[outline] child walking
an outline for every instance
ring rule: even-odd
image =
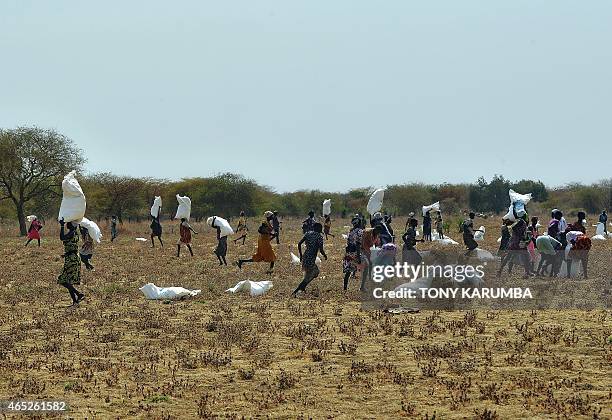
[[[185,218],[181,218],[181,223],[179,227],[180,231],[180,238],[177,244],[177,257],[180,257],[181,245],[185,245],[188,249],[192,257],[194,256],[193,251],[191,245],[192,233],[197,235],[197,233],[190,225]]]

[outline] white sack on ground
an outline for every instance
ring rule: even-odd
[[[102,242],[101,241],[102,236],[103,236],[99,227],[96,223],[84,217],[83,217],[80,223],[79,224],[83,227],[87,229],[89,234],[94,241],[98,243]]]
[[[134,239],[137,241],[141,242],[145,242],[148,240],[145,238],[139,237]]]
[[[28,223],[30,223],[34,220],[38,218],[34,215],[30,215],[26,217],[26,221],[27,219]]]
[[[492,261],[496,260],[496,257],[490,252],[486,250],[478,248],[476,248],[473,255],[477,258],[482,261]]]
[[[151,208],[150,213],[152,217],[158,217],[160,213],[162,205],[162,198],[159,196],[155,196],[155,198],[153,204]]]
[[[605,235],[605,225],[602,223],[598,223],[596,226],[596,235],[606,236]]]
[[[72,171],[63,178],[62,185],[63,195],[59,212],[58,220],[64,219],[65,222],[79,221],[84,217],[86,208],[86,198],[75,176],[76,171]]]
[[[476,241],[480,241],[484,239],[485,231],[486,230],[484,226],[480,226],[478,232],[477,230],[474,234],[474,238]]]
[[[372,215],[377,212],[379,212],[382,208],[385,189],[376,189],[372,194],[368,201],[367,208],[368,213]]]
[[[259,281],[243,280],[238,283],[233,287],[226,290],[226,292],[234,293],[243,292],[248,292],[252,297],[262,295],[266,293],[270,289],[273,287],[272,281]]]
[[[439,201],[427,206],[423,206],[422,209],[422,213],[424,217],[427,211],[440,211],[440,206]]]
[[[524,194],[520,194],[515,192],[514,190],[510,189],[509,191],[509,195],[511,203],[507,214],[503,216],[503,219],[512,221],[516,220],[514,213],[521,217],[526,213],[525,205],[528,204],[532,197],[532,193]]]
[[[331,200],[329,199],[327,199],[323,201],[322,210],[323,217],[331,214]]]
[[[181,287],[159,287],[151,283],[149,283],[138,289],[143,293],[147,299],[156,299],[154,300],[163,299],[178,299],[184,297],[195,296],[200,294],[201,290],[191,290]]]
[[[607,238],[603,235],[595,235],[590,239],[595,240],[607,240]]]
[[[234,232],[231,226],[227,220],[223,218],[216,216],[214,218],[215,222],[215,226],[220,228],[220,233],[221,237],[226,236],[232,235],[235,233]],[[209,217],[207,220],[207,224],[212,227],[213,217]]]
[[[435,232],[432,232],[432,241],[434,241],[443,245],[458,245],[458,242],[457,242],[451,238],[446,235],[443,236],[445,237],[441,239],[437,231],[433,231]]]
[[[176,212],[175,219],[180,219],[184,218],[189,220],[190,216],[191,208],[191,201],[189,197],[185,196],[181,196],[177,193],[176,197],[179,204]]]

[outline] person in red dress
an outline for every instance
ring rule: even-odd
[[[28,240],[25,244],[26,247],[33,239],[37,240],[38,245],[40,248],[40,239],[41,241],[40,231],[43,227],[43,226],[38,220],[35,216],[31,222],[30,228],[29,228],[27,236]]]

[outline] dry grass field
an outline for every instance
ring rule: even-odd
[[[281,246],[274,245],[280,259],[273,275],[274,289],[260,298],[223,292],[241,279],[266,280],[267,264],[249,264],[241,272],[234,266],[220,267],[213,253],[215,234],[209,227],[195,223],[194,258],[185,251],[176,259],[177,222],[164,221],[166,247],[152,249],[134,238],[148,236],[148,224],[123,225],[118,240],[111,244],[107,237],[96,249],[93,261],[96,272],[84,272],[82,288],[88,299],[77,307],[69,307],[69,293],[55,283],[62,266],[62,248],[55,225],[43,229],[43,246],[23,248],[23,240],[4,228],[0,242],[0,400],[65,400],[70,408],[62,417],[81,418],[208,418],[213,417],[336,418],[612,418],[612,312],[608,310],[424,311],[417,314],[390,314],[378,311],[362,311],[355,279],[348,294],[342,294],[341,262],[345,243],[340,235],[347,220],[334,221],[335,238],[325,244],[330,259],[321,264],[321,276],[311,284],[307,294],[293,300],[288,296],[303,276],[300,268],[290,264],[290,250],[295,253],[300,231],[298,220],[285,220]],[[159,286],[179,286],[203,290],[196,298],[174,302],[146,301],[138,288],[150,281]],[[591,277],[609,285],[612,241],[593,243]],[[476,221],[488,228],[483,248],[495,252],[500,220]],[[252,255],[257,237],[250,235],[245,246],[229,245],[229,260]],[[522,281],[517,267],[516,284],[563,280],[533,279]],[[405,219],[396,220],[395,229],[401,231]],[[459,234],[453,231],[450,236],[460,242]],[[255,232],[256,222],[250,219],[250,228]]]

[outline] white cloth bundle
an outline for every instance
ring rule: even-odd
[[[89,234],[94,241],[98,243],[102,242],[101,241],[102,236],[103,236],[99,227],[96,223],[84,217],[83,217],[80,223],[79,224],[83,227],[87,229]]]
[[[235,293],[241,292],[245,292],[249,293],[252,297],[262,295],[266,293],[270,289],[273,287],[272,281],[259,281],[243,280],[238,283],[233,287],[226,290],[226,292]]]
[[[220,233],[221,237],[226,236],[232,235],[235,233],[234,232],[231,226],[228,221],[220,217],[216,216],[212,217],[207,218],[207,225],[212,227],[213,218],[215,222],[215,227],[219,227],[220,229]]]
[[[72,171],[64,177],[62,184],[63,195],[59,212],[58,220],[64,219],[65,223],[74,221],[79,222],[84,217],[86,208],[86,198],[75,176],[76,171]]]
[[[323,217],[331,214],[331,200],[329,199],[327,199],[323,201],[322,210]]]
[[[183,297],[194,296],[200,294],[201,290],[191,290],[181,287],[159,287],[152,283],[149,283],[138,289],[143,293],[147,299],[152,299],[156,300],[163,299],[178,299]]]
[[[377,212],[379,212],[382,208],[384,197],[385,189],[376,189],[372,194],[368,201],[367,208],[368,213],[372,215]]]
[[[175,219],[180,219],[184,218],[189,220],[191,211],[191,199],[186,196],[181,196],[177,193],[176,197],[179,204],[176,212]]]
[[[161,211],[162,203],[162,198],[159,196],[155,196],[155,198],[153,204],[151,208],[150,213],[152,217],[158,217]]]
[[[475,255],[479,260],[484,261],[492,261],[496,260],[496,257],[490,252],[486,250],[478,248],[476,248],[475,251],[476,255]]]
[[[525,206],[528,204],[532,197],[532,193],[524,194],[520,194],[515,192],[514,190],[510,189],[509,191],[509,195],[511,203],[507,214],[503,216],[504,220],[516,221],[515,212],[518,217],[522,217],[526,213]]]
[[[145,242],[148,240],[145,238],[139,237],[134,239],[137,241],[141,242]]]
[[[474,233],[474,238],[476,241],[480,241],[484,239],[485,231],[486,230],[484,226],[480,226],[478,230],[479,230]]]
[[[439,201],[427,206],[423,206],[422,209],[422,213],[424,217],[426,213],[426,212],[434,210],[435,211],[440,211],[440,205]]]
[[[26,217],[26,220],[30,223],[34,220],[38,218],[34,215],[30,215]]]

